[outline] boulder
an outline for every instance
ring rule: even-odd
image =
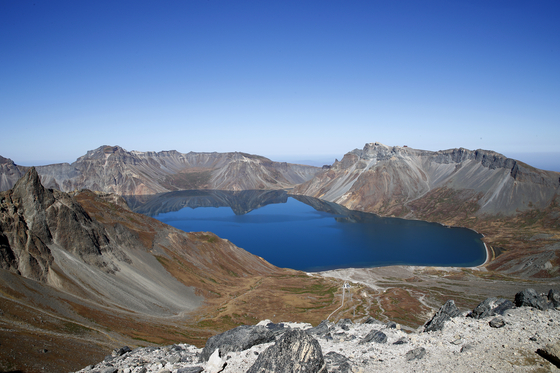
[[[550,289],[548,295],[548,300],[552,306],[556,308],[559,307],[560,307],[560,291],[554,289]]]
[[[341,319],[337,324],[337,326],[346,331],[348,331],[350,326],[354,325],[350,319]]]
[[[260,354],[256,361],[246,373],[327,373],[327,369],[320,345],[317,341],[307,333],[299,329],[290,329],[273,345]]]
[[[384,325],[384,323],[370,316],[362,323],[367,324],[375,324]]]
[[[112,352],[112,356],[114,357],[118,357],[123,355],[127,353],[132,351],[128,346],[124,346],[118,349],[114,349]]]
[[[341,354],[331,351],[324,356],[328,368],[328,372],[333,373],[353,373],[352,367],[348,358]]]
[[[408,361],[414,360],[417,359],[417,360],[421,359],[425,356],[426,352],[425,348],[421,347],[408,351],[405,355],[405,359]]]
[[[386,343],[387,341],[387,337],[383,332],[376,330],[372,330],[371,332],[362,339],[359,343],[359,344],[363,344],[371,342],[382,343]]]
[[[324,320],[317,326],[306,330],[306,332],[312,336],[324,336],[328,333],[329,333],[332,326],[332,323],[329,322],[325,320]]]
[[[264,326],[253,326],[243,325],[220,334],[210,337],[207,342],[201,354],[200,361],[206,362],[216,349],[220,350],[221,356],[225,356],[228,352],[241,351],[251,348],[253,346],[274,341],[275,335],[271,330]]]
[[[450,318],[459,316],[462,314],[459,310],[455,305],[454,300],[448,300],[436,313],[424,326],[423,332],[442,330],[444,326],[445,321],[449,320]]]
[[[506,324],[503,318],[495,317],[489,323],[490,326],[494,328],[500,328],[504,326]]]
[[[484,317],[499,315],[503,315],[506,310],[514,308],[514,304],[510,301],[502,298],[491,297],[486,299],[477,306],[468,316],[477,319],[486,318]]]
[[[520,292],[515,295],[515,305],[518,307],[523,307],[523,306],[536,308],[540,310],[545,310],[549,308],[549,306],[546,298],[540,295],[532,288],[528,288]]]
[[[546,345],[543,349],[538,349],[537,352],[538,354],[549,361],[555,365],[559,368],[560,368],[560,342],[550,344]]]

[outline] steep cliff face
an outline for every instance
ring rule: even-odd
[[[321,169],[317,167],[274,162],[264,157],[242,153],[180,153],[176,151],[149,152],[127,151],[117,146],[102,146],[79,158],[72,164],[63,163],[36,167],[37,171],[46,187],[68,192],[73,190],[86,189],[124,195],[138,195],[162,193],[179,190],[206,189],[237,190],[260,189],[277,189],[290,188],[309,179]],[[6,190],[15,184],[17,174],[23,174],[25,170],[12,163],[1,167],[1,190]]]
[[[369,143],[361,150],[357,149],[345,155],[341,161],[336,162],[330,169],[321,171],[312,179],[295,188],[293,193],[311,196],[342,204],[348,208],[390,215],[414,217],[418,210],[427,208],[423,203],[423,199],[433,194],[452,193],[455,198],[440,202],[457,206],[457,203],[471,203],[477,215],[488,214],[514,215],[518,212],[536,208],[545,208],[551,204],[560,188],[560,173],[535,169],[520,162],[491,151],[481,150],[454,149],[435,152],[412,149],[407,147],[390,147],[377,143]]]

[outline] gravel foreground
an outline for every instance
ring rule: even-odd
[[[560,343],[560,310],[556,308],[541,310],[530,307],[520,307],[507,310],[502,314],[478,319],[468,317],[466,312],[448,319],[441,330],[425,332],[423,327],[412,333],[404,333],[396,323],[383,323],[370,319],[365,323],[352,323],[349,319],[341,320],[336,324],[324,322],[314,329],[310,324],[296,323],[273,324],[266,320],[258,324],[282,332],[275,335],[277,341],[286,330],[298,328],[304,330],[319,342],[328,372],[536,372],[559,372],[559,366],[542,357],[537,351]],[[275,341],[256,345],[242,351],[228,352],[221,357],[215,351],[207,362],[201,362],[200,358],[203,350],[187,344],[180,344],[157,348],[152,347],[140,348],[131,351],[126,347],[116,350],[101,363],[84,368],[78,372],[123,373],[155,373],[246,372],[266,349],[272,346]],[[363,339],[369,339],[373,334],[373,339],[367,342]]]

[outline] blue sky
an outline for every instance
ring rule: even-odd
[[[26,166],[70,161],[102,145],[119,145],[128,150],[229,151],[240,151],[267,156],[274,160],[330,162],[370,141],[430,150],[458,148],[494,150],[542,168],[560,170],[560,1],[435,1],[353,1],[331,0],[309,1],[228,1],[207,0],[157,1],[116,1],[0,0],[0,154]]]

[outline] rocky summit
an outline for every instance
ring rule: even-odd
[[[560,311],[559,292],[552,290],[545,294],[538,294],[530,288],[516,294],[515,302],[490,297],[470,312],[460,312],[450,300],[423,326],[411,333],[406,333],[394,322],[383,323],[372,318],[356,323],[344,318],[335,324],[325,321],[316,327],[302,323],[273,323],[267,320],[253,326],[242,326],[210,338],[203,349],[185,344],[131,349],[126,346],[115,350],[101,362],[84,368],[79,373],[199,373],[203,372],[298,373],[409,372],[491,372],[495,371],[538,372],[557,371],[560,367]]]

